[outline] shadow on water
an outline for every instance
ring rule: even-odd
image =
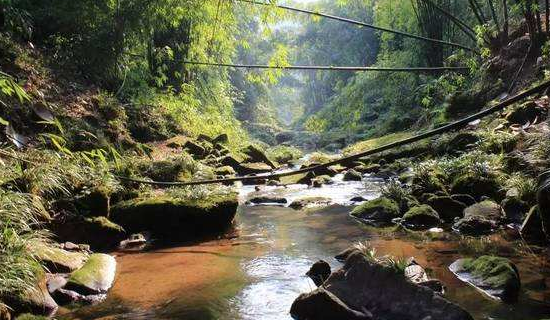
[[[349,216],[350,206],[334,205],[320,210],[298,211],[282,207],[257,206],[253,207],[241,206],[237,218],[235,232],[226,238],[181,245],[171,245],[145,252],[118,254],[117,280],[106,301],[100,305],[81,308],[75,311],[63,310],[60,319],[156,319],[161,320],[168,319],[205,320],[214,319],[241,320],[264,319],[292,319],[288,314],[291,303],[299,294],[314,289],[314,284],[304,276],[312,263],[320,259],[326,260],[335,268],[341,266],[332,257],[357,241],[369,241],[380,255],[390,254],[397,256],[415,257],[418,262],[426,267],[431,275],[442,280],[447,286],[446,297],[458,303],[466,309],[477,319],[512,320],[538,320],[550,317],[550,308],[543,301],[550,301],[550,294],[544,276],[529,256],[516,256],[510,257],[518,264],[525,287],[523,296],[517,304],[505,305],[486,297],[470,286],[461,282],[448,270],[448,266],[461,255],[457,254],[458,240],[452,237],[444,237],[439,240],[403,235],[363,226]]]

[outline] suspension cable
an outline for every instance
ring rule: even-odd
[[[272,6],[291,11],[313,15],[333,20],[339,21],[356,25],[380,31],[394,34],[427,42],[437,43],[443,45],[459,48],[481,55],[481,53],[475,49],[462,44],[436,39],[426,37],[405,32],[391,29],[359,21],[323,13],[313,11],[305,9],[301,9],[289,6],[269,3],[252,0],[236,0],[238,1],[258,5]]]
[[[507,107],[528,97],[541,92],[550,87],[550,79],[528,90],[522,92],[506,100],[479,112],[459,120],[446,125],[409,138],[390,143],[383,146],[332,161],[322,164],[297,170],[260,176],[246,176],[222,179],[202,180],[183,182],[166,182],[154,181],[117,176],[121,180],[144,184],[163,186],[186,186],[225,183],[240,181],[255,181],[263,179],[271,179],[297,175],[320,170],[335,165],[345,163],[376,154],[392,149],[410,144],[466,126],[471,122],[502,110]]]

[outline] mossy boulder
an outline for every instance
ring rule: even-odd
[[[212,139],[212,143],[215,144],[226,144],[229,142],[229,138],[227,134],[224,133],[220,134]]]
[[[352,210],[351,215],[362,220],[370,223],[381,224],[386,224],[391,223],[393,219],[400,217],[400,213],[399,206],[396,202],[390,199],[383,197],[381,197],[362,204]]]
[[[353,169],[347,170],[344,174],[343,180],[346,181],[360,181],[362,180],[362,176],[361,173]]]
[[[196,158],[201,159],[205,156],[206,156],[206,149],[200,144],[196,142],[189,140],[184,144],[184,147],[188,152],[190,154]]]
[[[236,214],[238,203],[236,192],[226,194],[212,195],[204,199],[184,199],[163,195],[147,198],[139,198],[119,203],[112,208],[112,220],[122,225],[129,233],[136,233],[144,231],[151,231],[155,236],[167,239],[192,239],[197,236],[222,232],[231,225]]]
[[[479,200],[483,197],[487,197],[492,199],[501,200],[503,197],[503,193],[499,184],[495,177],[488,177],[470,174],[467,174],[460,176],[454,180],[451,186],[451,192],[454,194],[468,194],[472,196],[477,200]]]
[[[457,154],[468,150],[474,147],[474,145],[480,141],[480,138],[475,133],[471,132],[461,132],[449,141],[446,145],[446,149],[447,153],[453,154]]]
[[[321,187],[326,184],[329,184],[331,181],[331,177],[327,175],[322,175],[316,177],[311,180],[311,184],[312,186],[317,188]]]
[[[111,287],[114,281],[116,272],[116,261],[114,257],[106,254],[92,254],[84,266],[70,274],[68,281],[64,289],[71,290],[83,295],[106,293]]]
[[[221,166],[223,167],[216,168],[215,171],[216,175],[225,176],[232,176],[236,174],[236,171],[230,166]]]
[[[241,163],[236,170],[240,174],[244,175],[257,174],[267,173],[272,171],[272,167],[265,163],[261,162],[256,162],[254,163]]]
[[[470,206],[476,203],[476,199],[470,195],[466,194],[453,194],[450,196],[452,200],[458,201],[466,205],[466,206]]]
[[[379,164],[372,164],[368,165],[361,165],[354,167],[354,170],[364,174],[371,174],[376,173],[380,171],[381,167]]]
[[[405,226],[416,229],[425,229],[437,226],[442,222],[438,214],[433,208],[428,205],[420,205],[411,208],[403,215],[402,222]]]
[[[484,255],[478,258],[459,259],[450,266],[450,270],[456,274],[460,279],[469,283],[477,287],[492,297],[498,297],[504,302],[511,303],[517,301],[521,285],[520,277],[517,267],[508,259],[500,257]]]
[[[105,217],[98,217],[86,218],[79,216],[75,216],[65,221],[52,224],[51,228],[57,239],[61,242],[83,243],[88,244],[95,250],[100,250],[113,248],[117,246],[121,240],[126,239],[126,233],[123,228]]]
[[[102,186],[82,191],[80,195],[76,197],[75,201],[75,205],[77,209],[81,214],[97,216],[108,216],[110,212],[110,208],[111,196],[112,190]],[[160,181],[166,181],[165,179]]]
[[[440,196],[434,195],[428,199],[427,204],[433,208],[438,214],[441,219],[447,223],[454,222],[455,218],[462,218],[464,214],[465,204],[459,201],[455,200],[449,196]]]

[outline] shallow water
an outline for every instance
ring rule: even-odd
[[[348,216],[350,198],[359,194],[368,199],[376,197],[378,180],[369,180],[366,184],[343,182],[337,178],[335,184],[318,189],[307,189],[304,185],[287,188],[266,188],[262,192],[295,198],[305,196],[330,196],[336,205],[314,211],[296,211],[290,208],[266,206],[240,206],[235,230],[222,239],[182,245],[139,253],[118,253],[117,280],[106,301],[100,305],[83,308],[73,312],[63,309],[61,319],[183,319],[188,320],[231,319],[291,319],[288,313],[291,303],[299,294],[314,289],[314,283],[304,276],[312,263],[320,259],[326,260],[335,268],[341,265],[331,257],[358,241],[369,241],[381,255],[388,254],[406,257],[413,257],[435,277],[443,281],[447,287],[446,297],[464,307],[477,319],[514,320],[537,320],[550,317],[550,291],[543,285],[550,286],[549,273],[544,274],[537,259],[528,255],[518,255],[512,257],[519,267],[524,285],[524,292],[519,303],[510,306],[493,300],[460,281],[448,270],[448,266],[459,257],[455,249],[457,245],[456,240],[429,241],[424,238],[401,237],[397,240],[392,235],[363,226]],[[245,198],[255,187],[243,187],[241,197]]]

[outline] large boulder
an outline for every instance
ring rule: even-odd
[[[318,286],[322,285],[326,279],[330,276],[331,272],[331,268],[329,264],[325,261],[324,260],[320,260],[320,261],[315,262],[310,269],[306,274],[314,283]]]
[[[236,192],[227,194],[212,195],[204,199],[185,199],[161,195],[149,198],[139,198],[118,203],[112,210],[112,220],[123,226],[129,233],[136,233],[144,231],[151,231],[155,236],[167,239],[191,239],[197,236],[222,232],[231,225],[236,214],[238,201]]]
[[[343,268],[333,273],[320,288],[309,294],[303,295],[296,299],[291,309],[291,314],[298,319],[357,319],[348,316],[347,318],[336,316],[329,318],[323,317],[324,313],[318,311],[333,305],[334,299],[327,300],[314,297],[323,291],[329,292],[341,302],[339,305],[360,314],[368,319],[370,311],[375,319],[381,318],[417,320],[431,319],[446,320],[471,320],[472,318],[468,313],[457,305],[448,301],[440,295],[428,288],[414,283],[391,267],[383,265],[369,258],[359,251],[355,251],[348,256]]]
[[[125,239],[126,233],[123,228],[105,217],[101,217],[85,218],[80,216],[76,216],[65,221],[52,224],[52,230],[56,237],[61,242],[69,241],[75,243],[85,243],[90,245],[92,249],[100,250],[113,248],[117,246],[121,240]]]
[[[70,273],[82,267],[88,258],[87,253],[68,251],[60,248],[40,245],[32,247],[35,258],[45,266],[49,272],[62,273]]]
[[[106,254],[93,254],[82,268],[70,274],[68,281],[64,288],[65,289],[74,291],[80,294],[85,295],[106,293],[111,287],[114,281],[116,270],[116,261],[114,257]]]
[[[517,301],[521,285],[519,273],[516,266],[512,262],[505,258],[492,256],[482,256],[477,258],[460,259],[454,262],[449,268],[452,272],[456,274],[458,278],[475,286],[490,296],[499,298],[504,302],[513,302]]]
[[[444,221],[448,223],[454,222],[455,218],[462,218],[464,213],[464,209],[467,208],[465,204],[452,198],[448,196],[434,196],[428,199],[427,204],[433,208],[438,214],[440,218]]]
[[[399,206],[396,202],[390,199],[383,197],[381,197],[376,199],[369,201],[358,206],[352,210],[351,215],[364,221],[369,223],[380,224],[386,224],[391,223],[393,219],[400,217],[400,213]]]
[[[201,144],[188,140],[184,145],[183,147],[192,155],[196,158],[202,159],[206,154],[206,149]]]
[[[402,223],[406,226],[415,229],[425,229],[437,226],[442,222],[438,214],[433,208],[428,205],[420,205],[410,208],[404,215],[402,219]]]
[[[362,312],[354,310],[350,308],[336,296],[329,291],[322,288],[320,288],[308,293],[301,294],[292,304],[290,312],[293,318],[299,320],[369,320],[373,319],[372,315],[368,312]]]
[[[477,200],[480,200],[484,197],[486,197],[499,200],[502,199],[503,193],[495,177],[488,177],[470,174],[466,174],[461,176],[454,180],[451,186],[451,192],[454,194],[468,194],[472,196]]]
[[[463,234],[470,235],[478,235],[489,234],[495,230],[503,219],[502,211],[500,206],[491,200],[486,200],[468,207],[464,211],[464,217],[456,222],[453,226],[454,229]]]
[[[266,164],[272,169],[276,168],[275,164],[265,155],[265,153],[256,147],[252,145],[250,145],[244,149],[243,152],[245,154],[249,157],[250,161],[250,162],[257,163],[264,163]]]

